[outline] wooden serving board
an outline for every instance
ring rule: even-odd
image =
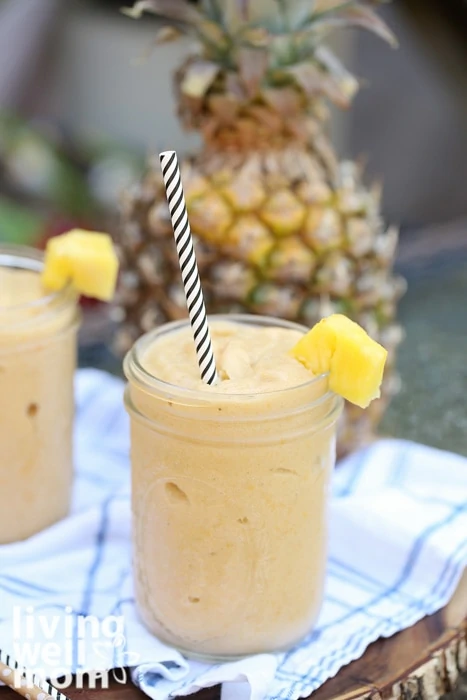
[[[312,700],[436,700],[447,693],[445,700],[467,700],[467,570],[450,603],[437,613],[426,617],[413,626],[387,639],[378,640],[369,647],[364,655],[341,670],[337,676],[326,683],[311,695]],[[123,685],[113,682],[108,689],[85,689],[69,688],[65,692],[73,700],[143,700],[147,697],[130,683]],[[220,696],[220,687],[214,687],[190,696],[199,700],[218,700]],[[8,688],[0,687],[0,700],[14,700],[20,697]]]

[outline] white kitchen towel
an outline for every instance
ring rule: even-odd
[[[467,563],[467,458],[400,440],[382,440],[346,459],[334,473],[330,520],[330,550],[325,600],[317,626],[300,645],[285,653],[264,654],[214,666],[186,659],[151,636],[140,623],[135,612],[131,578],[128,420],[122,405],[122,381],[95,370],[81,370],[76,379],[77,409],[75,443],[76,476],[72,514],[65,520],[23,542],[0,546],[0,648],[35,670],[55,677],[63,673],[115,668],[116,679],[122,677],[124,666],[133,666],[133,680],[155,700],[187,694],[222,682],[224,698],[244,697],[253,700],[292,700],[309,694],[344,665],[361,655],[371,642],[382,636],[389,636],[447,604]]]

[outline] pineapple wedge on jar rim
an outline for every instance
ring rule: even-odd
[[[78,293],[103,301],[110,301],[114,295],[119,267],[118,258],[109,234],[78,229],[74,229],[66,233],[53,237],[47,241],[44,260],[44,267],[42,275],[42,283],[44,287],[53,291],[59,291],[70,281]]]
[[[291,350],[290,354],[314,374],[329,373],[329,389],[360,408],[366,408],[372,401],[380,396],[380,390],[387,354],[387,350],[371,338],[358,324],[341,314],[334,314],[318,322]]]

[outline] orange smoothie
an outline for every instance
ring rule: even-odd
[[[210,318],[215,358],[221,380],[214,388],[201,383],[190,327],[184,322],[166,325],[139,340],[124,361],[127,380],[126,403],[131,417],[134,565],[137,606],[144,623],[157,637],[189,654],[214,660],[287,648],[299,641],[314,626],[322,601],[326,558],[328,486],[335,458],[335,428],[342,401],[328,390],[326,376],[315,377],[287,353],[307,329],[271,318],[233,316]]]
[[[72,474],[73,377],[76,362],[76,331],[78,323],[76,296],[68,289],[50,295],[42,287],[40,280],[42,265],[41,256],[38,252],[15,246],[0,247],[0,470],[3,496],[0,511],[0,544],[26,538],[60,519],[69,511]]]

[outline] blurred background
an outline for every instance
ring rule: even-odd
[[[70,147],[103,149],[116,156],[126,149],[129,170],[149,152],[168,145],[183,150],[195,145],[196,139],[187,137],[176,118],[171,86],[171,73],[187,50],[187,41],[161,48],[144,57],[153,41],[158,19],[149,17],[140,22],[131,22],[119,12],[123,0],[1,0],[0,7],[0,108],[34,122],[47,132],[56,128]],[[467,216],[465,181],[467,173],[467,43],[466,39],[467,9],[464,0],[397,0],[380,11],[399,39],[400,48],[393,52],[365,32],[337,35],[333,43],[352,71],[363,78],[363,87],[349,112],[335,120],[335,136],[341,156],[366,155],[368,174],[384,178],[384,213],[388,219],[413,227]],[[96,192],[97,198],[112,194],[109,182]],[[123,171],[117,175],[125,180]],[[118,179],[114,172],[112,184]]]
[[[374,177],[383,181],[383,214],[386,221],[400,225],[402,233],[396,267],[408,280],[409,290],[400,305],[400,317],[408,335],[400,351],[399,366],[403,381],[402,390],[387,415],[382,430],[467,452],[465,433],[467,418],[465,409],[467,338],[467,10],[465,0],[396,0],[382,9],[382,14],[399,39],[400,48],[395,52],[365,32],[336,33],[333,47],[364,84],[348,113],[332,115],[333,138],[340,156],[365,159],[368,182]],[[184,133],[176,115],[170,75],[187,51],[187,40],[157,48],[147,57],[159,21],[151,17],[135,23],[119,13],[120,0],[0,0],[0,240],[41,246],[49,236],[75,226],[107,228],[117,225],[120,191],[140,178],[149,154],[164,148],[175,148],[182,154],[198,147],[198,136]],[[102,348],[103,323],[91,308],[82,341],[81,362],[118,370],[119,360]]]

